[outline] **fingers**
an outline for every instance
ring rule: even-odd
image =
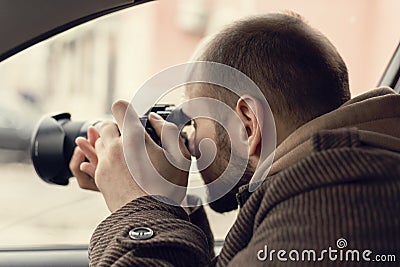
[[[70,161],[69,166],[70,169],[72,173],[75,177],[80,174],[80,164],[85,161],[85,156],[83,152],[78,148],[80,147],[76,147]]]
[[[84,172],[90,176],[90,177],[94,177],[95,176],[96,166],[95,164],[86,162],[82,162],[80,166],[80,170],[83,172]]]
[[[88,137],[88,140],[91,146],[92,145],[94,148],[94,145],[97,139],[99,138],[99,134],[97,130],[94,126],[90,126],[88,129],[87,133]]]
[[[98,158],[95,150],[92,144],[98,140],[99,140],[99,136],[95,128],[91,129],[89,127],[88,132],[88,140],[82,137],[78,137],[75,142],[76,142],[77,146],[74,152],[73,158],[71,159],[70,166],[71,170],[76,178],[80,187],[84,189],[99,191],[97,187],[93,178],[95,175],[96,167],[98,162]],[[84,162],[86,157],[90,162]]]
[[[113,140],[113,139],[121,137],[120,136],[120,132],[117,125],[113,122],[109,121],[105,122],[103,122],[99,131],[99,134],[102,142],[106,145],[110,144]],[[97,140],[100,140],[100,139],[97,139],[92,146],[95,145]]]
[[[164,149],[168,151],[171,155],[179,155],[183,154],[184,158],[190,159],[190,154],[188,150],[183,142],[181,137],[179,131],[178,127],[174,124],[166,121],[159,115],[157,113],[151,112],[149,116],[150,122],[159,137],[164,141],[162,144]]]
[[[85,158],[85,156],[78,146],[75,149],[69,165],[70,169],[72,173],[76,178],[80,188],[89,190],[98,191],[99,191],[92,177],[94,177],[94,171],[96,167],[92,163],[92,168],[94,168],[94,170],[86,167],[82,168],[82,165],[85,165],[90,163],[84,162]]]
[[[95,164],[97,164],[98,160],[96,152],[93,146],[93,145],[90,144],[88,140],[82,137],[78,137],[75,141],[77,145],[83,153],[81,154],[84,154],[83,159],[84,159],[85,155],[87,159],[91,162]]]

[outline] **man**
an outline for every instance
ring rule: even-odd
[[[87,140],[80,138],[70,166],[82,188],[100,190],[112,214],[98,226],[91,240],[89,254],[91,265],[96,266],[234,266],[283,265],[360,266],[377,264],[377,255],[394,255],[399,262],[400,215],[400,126],[400,97],[388,88],[377,89],[350,100],[346,66],[333,45],[320,33],[306,24],[299,16],[291,14],[270,14],[236,22],[215,36],[202,51],[199,59],[226,64],[246,74],[257,84],[269,103],[275,119],[278,146],[272,167],[262,184],[253,192],[248,191],[248,184],[253,174],[265,159],[260,156],[262,138],[260,126],[263,122],[262,103],[253,94],[237,95],[215,86],[187,86],[187,98],[206,97],[220,100],[232,108],[240,119],[242,125],[237,127],[237,134],[246,139],[247,167],[238,185],[220,199],[210,204],[217,211],[223,212],[237,208],[236,197],[241,208],[237,219],[227,236],[220,255],[214,258],[212,249],[213,241],[203,209],[185,210],[148,195],[133,179],[124,157],[120,131],[130,144],[125,149],[137,151],[127,164],[135,164],[135,178],[147,179],[149,172],[138,163],[146,152],[140,150],[134,142],[143,131],[136,115],[125,101],[117,101],[112,108],[117,124],[105,123],[98,133],[94,128],[89,129]],[[191,154],[201,158],[199,147],[202,139],[211,138],[217,145],[217,158],[201,173],[206,184],[215,181],[227,166],[227,159],[237,151],[229,149],[229,138],[221,126],[209,119],[194,117],[195,131],[189,140]],[[187,174],[171,165],[163,154],[163,150],[146,137],[147,152],[158,172],[174,183],[183,186],[187,185]],[[154,114],[150,114],[150,121],[159,136],[165,123],[163,135],[176,134],[177,129]],[[135,122],[131,128],[122,128],[125,113],[130,114]],[[181,197],[171,192],[165,196],[179,203]],[[189,151],[180,145],[184,158],[189,158]],[[85,155],[90,162],[84,162]]]

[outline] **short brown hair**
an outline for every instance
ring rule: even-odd
[[[335,48],[325,36],[311,27],[297,14],[274,13],[261,16],[252,17],[235,22],[216,35],[206,46],[197,60],[217,62],[231,66],[246,74],[256,83],[265,96],[274,115],[288,122],[295,129],[314,118],[337,108],[350,98],[347,69],[343,60]],[[215,90],[212,94],[232,107],[236,104],[238,97],[226,90]]]

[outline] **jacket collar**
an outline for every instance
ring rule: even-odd
[[[286,138],[276,149],[273,163],[269,171],[261,168],[255,173],[262,174],[268,172],[269,177],[294,164],[312,153],[314,146],[312,140],[312,136],[317,132],[345,128],[355,128],[359,130],[359,134],[360,142],[373,146],[400,152],[400,127],[392,127],[395,125],[400,125],[400,95],[388,87],[382,87],[370,91],[354,98],[350,100],[337,109],[321,116],[303,125]],[[249,190],[249,183],[240,188],[236,197],[240,207],[244,204],[251,194]]]
[[[368,92],[350,100],[337,109],[321,116],[305,124],[295,131],[280,144],[275,151],[275,157],[269,175],[275,174],[310,154],[312,150],[311,138],[313,133],[323,130],[329,130],[354,127],[360,130],[369,131],[391,136],[396,138],[400,138],[400,127],[392,127],[395,125],[400,125],[400,96],[391,89],[387,87],[382,87]]]

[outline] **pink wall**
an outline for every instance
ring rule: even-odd
[[[339,50],[348,66],[350,77],[351,89],[354,95],[358,94],[372,88],[376,85],[397,45],[400,40],[400,33],[397,28],[400,24],[400,16],[398,16],[400,9],[400,1],[396,0],[354,0],[350,1],[346,0],[326,1],[316,0],[298,1],[294,0],[288,1],[266,1],[258,0],[258,8],[263,11],[274,10],[285,10],[290,9],[303,15],[310,24],[324,33]]]
[[[324,33],[337,48],[342,55],[349,69],[351,90],[354,96],[375,87],[384,70],[400,39],[400,34],[397,29],[400,24],[400,17],[398,13],[400,9],[400,0],[351,0],[338,0],[334,1],[322,0],[308,0],[304,1],[292,0],[279,1],[275,0],[248,0],[253,9],[251,13],[261,13],[290,10],[294,11],[302,15],[310,24]],[[154,35],[154,45],[160,48],[160,41],[164,48],[154,51],[154,72],[169,66],[187,61],[202,36],[190,34],[177,30],[176,26],[177,8],[178,0],[170,0],[166,1],[159,1],[157,11]],[[210,13],[215,15],[219,14],[215,7],[221,8],[221,3],[225,6],[226,0],[216,0],[209,3]],[[229,1],[232,10],[243,8],[243,2],[237,1]],[[241,12],[236,10],[236,15],[247,15],[249,11]],[[219,1],[220,5],[216,5]]]
[[[158,7],[156,11],[156,22],[155,26],[157,30],[154,31],[154,47],[158,47],[154,51],[152,62],[156,63],[153,68],[154,72],[158,72],[165,68],[188,61],[190,58],[197,44],[202,38],[202,36],[187,33],[177,30],[176,23],[177,13],[178,11],[177,6],[178,0],[169,0],[167,1],[158,1]],[[161,47],[163,49],[157,49]]]

